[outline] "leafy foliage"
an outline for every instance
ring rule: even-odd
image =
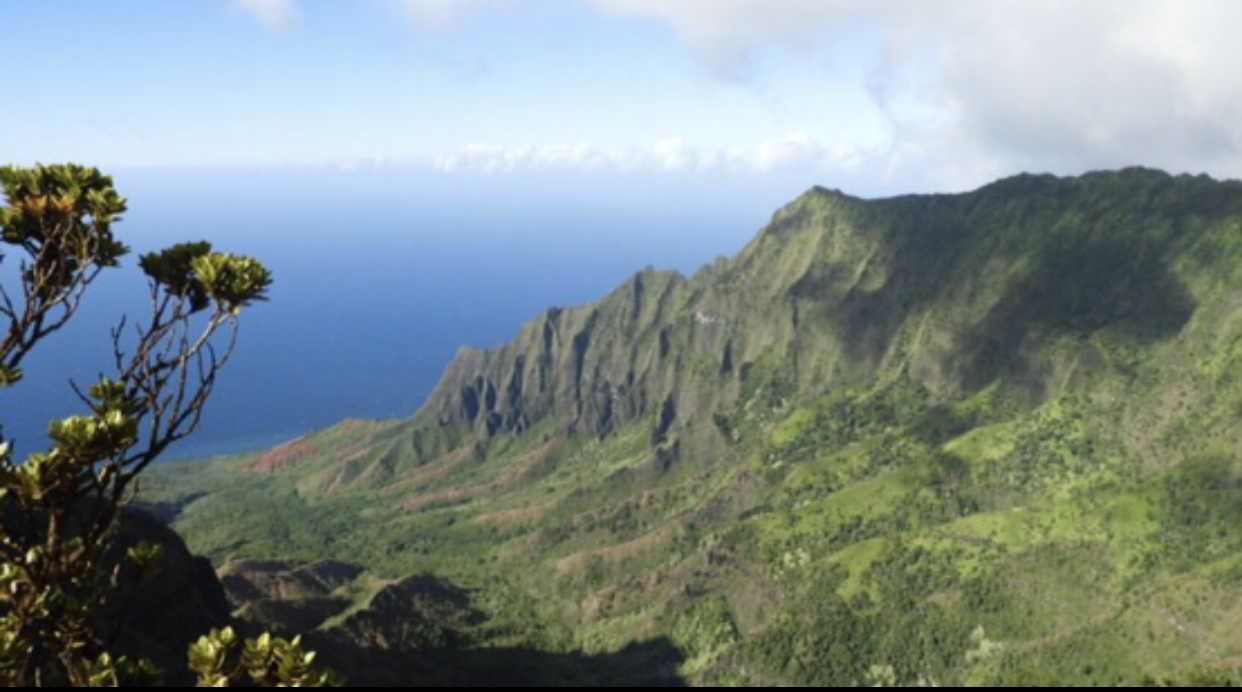
[[[159,546],[137,543],[118,559],[111,556],[122,510],[130,502],[138,476],[168,445],[195,430],[218,372],[233,351],[240,309],[263,297],[272,279],[257,260],[211,252],[208,243],[193,243],[144,256],[142,264],[150,279],[151,318],[131,331],[118,327],[111,336],[115,375],[76,391],[87,411],[49,424],[50,449],[17,462],[11,445],[0,438],[0,681],[7,686],[46,685],[110,685],[152,677],[151,663],[114,658],[108,646],[118,624],[103,616],[125,596],[119,592],[123,568],[146,573],[160,558]],[[0,210],[0,238],[17,256],[17,285],[0,284],[0,388],[19,382],[22,361],[38,343],[66,324],[76,311],[85,292],[103,269],[117,266],[128,249],[113,237],[112,227],[127,207],[107,176],[92,168],[72,165],[0,168],[0,181],[9,205]],[[308,670],[310,659],[293,643],[265,639],[247,650],[248,661],[264,655],[274,668],[262,679],[322,681]]]
[[[266,634],[240,643],[232,628],[214,629],[189,647],[189,668],[199,676],[198,687],[222,687],[237,686],[243,682],[265,687],[281,686],[312,687],[339,686],[339,682],[330,671],[317,670],[314,666],[315,653],[304,651],[298,636],[289,641]]]

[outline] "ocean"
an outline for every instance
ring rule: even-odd
[[[777,207],[801,191],[789,184],[712,186],[700,180],[645,180],[607,176],[553,180],[445,180],[424,174],[373,171],[350,175],[329,171],[208,171],[132,171],[116,175],[118,188],[130,198],[130,211],[115,230],[134,249],[122,268],[102,275],[71,324],[39,346],[25,365],[26,379],[0,394],[0,419],[19,456],[42,447],[48,419],[82,411],[67,382],[87,383],[110,370],[110,330],[124,314],[137,319],[148,312],[146,284],[137,267],[137,254],[181,240],[210,239],[221,250],[256,255],[272,269],[275,280],[268,301],[244,310],[234,358],[224,368],[199,430],[166,452],[165,460],[259,450],[350,417],[391,418],[413,415],[459,346],[492,347],[507,341],[524,322],[549,307],[577,305],[599,299],[631,275],[649,265],[689,273],[718,256],[738,252]]]

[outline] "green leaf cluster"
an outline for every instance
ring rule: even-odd
[[[141,269],[157,283],[165,287],[171,294],[189,301],[191,312],[206,309],[213,298],[227,312],[235,314],[243,307],[253,302],[266,299],[266,292],[272,281],[271,273],[260,263],[252,258],[211,251],[211,244],[204,241],[176,245],[158,252],[147,253],[140,258]]]
[[[88,263],[96,263],[102,266],[116,266],[117,260],[129,250],[112,236],[111,226],[126,209],[126,200],[117,193],[109,176],[102,175],[97,169],[73,164],[27,167],[8,166],[0,169],[0,185],[10,204],[0,211],[0,241],[29,248],[47,248],[46,260],[64,263],[64,278]]]
[[[314,665],[315,653],[304,651],[298,636],[288,640],[265,633],[256,638],[248,638],[238,647],[239,639],[231,627],[212,630],[190,646],[188,654],[189,668],[198,675],[198,687],[219,687],[236,686],[244,682],[263,687],[319,687],[340,686],[340,682],[331,671],[318,668]]]

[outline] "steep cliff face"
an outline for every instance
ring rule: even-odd
[[[654,442],[663,439],[674,426],[711,420],[710,411],[736,401],[754,367],[760,364],[763,377],[792,376],[807,369],[807,362],[823,371],[839,347],[833,343],[821,344],[829,353],[810,357],[802,353],[800,364],[779,364],[798,347],[800,311],[797,286],[824,263],[851,263],[871,252],[854,241],[868,229],[828,228],[829,236],[820,239],[822,224],[838,207],[850,208],[862,201],[816,189],[776,215],[770,227],[736,260],[720,260],[688,279],[674,272],[644,270],[597,303],[575,308],[553,308],[524,326],[510,343],[493,350],[461,349],[417,418],[447,424],[465,423],[484,436],[523,430],[550,417],[560,431],[601,436],[633,421],[648,418]]]
[[[559,430],[601,436],[632,421],[649,418],[653,440],[759,394],[772,398],[811,395],[875,378],[879,372],[905,371],[937,395],[949,396],[978,390],[999,380],[1041,398],[1064,365],[1042,348],[1059,337],[1102,334],[1147,343],[1177,334],[1196,305],[1173,260],[1213,221],[1239,212],[1236,185],[1134,169],[1073,179],[1021,175],[964,195],[909,196],[870,202],[817,187],[777,213],[761,234],[733,260],[721,260],[690,278],[646,269],[598,303],[576,308],[552,309],[525,325],[511,342],[494,350],[461,349],[417,419],[424,424],[466,424],[482,436],[523,430],[551,418]]]
[[[637,275],[599,303],[577,308],[553,308],[524,326],[510,343],[491,351],[462,349],[451,363],[426,408],[443,421],[467,423],[485,435],[526,429],[533,422],[552,416],[563,430],[599,435],[647,414],[652,402],[661,402],[672,394],[677,384],[676,363],[670,356],[669,340],[692,298],[685,279],[676,273],[648,270]]]

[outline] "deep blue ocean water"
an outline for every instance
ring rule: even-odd
[[[21,456],[40,447],[48,419],[81,411],[68,385],[69,377],[85,384],[110,368],[109,330],[121,316],[146,314],[146,287],[137,267],[137,253],[182,240],[211,239],[219,249],[258,256],[274,271],[270,301],[244,311],[237,351],[222,373],[199,430],[168,452],[169,459],[258,450],[349,417],[386,418],[409,416],[418,408],[459,346],[490,347],[503,343],[526,321],[550,306],[577,305],[600,298],[645,265],[691,272],[720,255],[733,255],[756,233],[777,206],[801,191],[786,185],[717,189],[704,183],[673,185],[668,180],[448,181],[374,174],[348,177],[321,172],[136,172],[117,176],[117,187],[130,198],[130,211],[115,230],[134,250],[123,270],[109,272],[93,287],[74,323],[41,345],[26,364],[26,380],[0,395],[0,421]]]

